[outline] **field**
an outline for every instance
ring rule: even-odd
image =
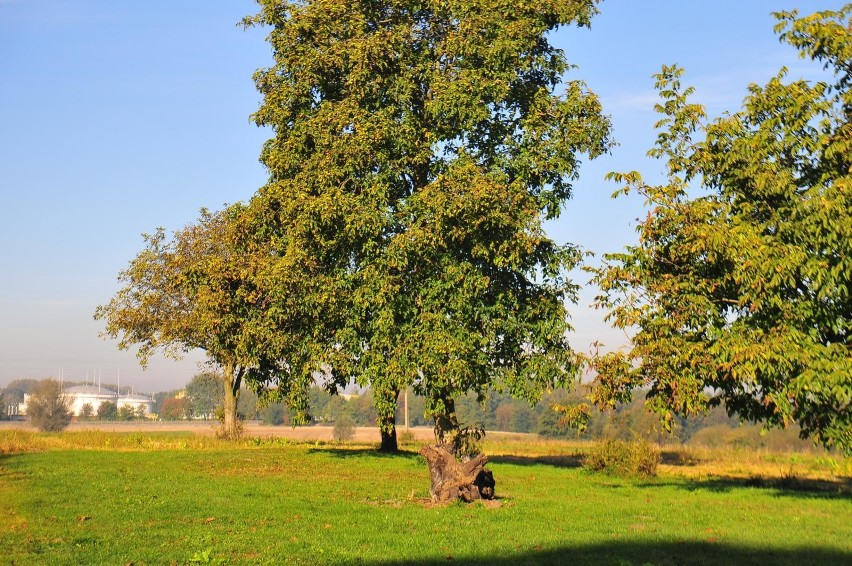
[[[255,436],[234,444],[189,431],[123,432],[84,430],[50,435],[8,428],[0,431],[0,561],[11,564],[363,563],[560,564],[852,564],[852,463],[836,455],[679,450],[665,453],[660,475],[651,479],[625,479],[589,472],[578,466],[588,445],[495,435],[484,443],[498,484],[495,502],[433,506],[428,497],[428,472],[416,449],[423,441],[407,443],[402,455],[382,456],[367,442],[349,444]]]

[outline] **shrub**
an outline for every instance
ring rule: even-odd
[[[626,441],[609,439],[595,445],[584,460],[584,467],[589,470],[599,471],[622,476],[645,476],[650,477],[656,475],[661,456],[658,448],[645,440],[634,441],[630,442]]]
[[[79,415],[80,419],[88,420],[92,418],[95,413],[93,405],[90,403],[86,403],[82,405]]]
[[[108,401],[102,401],[97,410],[97,415],[98,419],[103,420],[116,420],[118,417],[118,409],[115,403]]]
[[[335,421],[333,431],[333,438],[337,441],[348,441],[355,437],[355,429],[354,422],[350,416],[346,414],[341,414]]]
[[[67,427],[71,420],[70,401],[62,392],[59,383],[53,380],[44,380],[37,385],[27,400],[27,414],[33,424],[41,431],[55,432],[63,430]]]
[[[118,408],[117,417],[118,420],[128,421],[132,420],[136,417],[136,413],[135,408],[128,404],[125,404]]]
[[[271,403],[259,410],[261,420],[264,425],[276,425],[287,424],[287,410],[283,403]]]

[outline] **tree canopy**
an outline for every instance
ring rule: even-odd
[[[253,348],[257,327],[252,325],[253,313],[258,311],[260,298],[250,284],[255,257],[244,245],[239,230],[240,205],[234,205],[216,214],[203,210],[199,221],[178,231],[169,239],[161,228],[152,235],[144,235],[146,246],[119,275],[119,281],[124,285],[107,305],[99,306],[94,318],[106,320],[105,337],[120,338],[119,347],[125,350],[137,345],[140,362],[144,365],[157,350],[175,358],[192,349],[204,350],[212,362],[222,368],[224,384],[225,436],[237,435],[236,405],[241,383],[248,370],[262,365]]]
[[[223,407],[224,391],[223,392],[224,381],[223,376],[215,372],[206,371],[195,375],[186,386],[186,395],[190,400],[193,416],[209,419],[214,417],[217,409]]]
[[[576,246],[559,244],[544,234],[542,220],[557,218],[577,176],[580,153],[594,157],[608,149],[609,125],[594,94],[580,81],[563,82],[571,66],[562,51],[549,44],[547,33],[563,25],[587,26],[595,12],[595,0],[345,0],[260,0],[260,12],[245,24],[267,26],[275,64],[254,75],[263,100],[254,118],[274,132],[260,156],[271,176],[248,208],[260,230],[272,241],[281,278],[266,280],[273,307],[266,311],[272,326],[282,326],[274,317],[291,311],[293,300],[308,306],[306,314],[317,329],[303,367],[326,368],[334,386],[353,378],[373,389],[385,446],[394,448],[394,416],[398,392],[411,384],[423,396],[440,440],[452,440],[459,428],[453,401],[468,390],[481,395],[491,385],[534,400],[544,389],[574,380],[577,364],[564,335],[569,328],[565,304],[574,300],[576,288],[565,276],[582,256]]]
[[[841,9],[801,17],[795,12],[776,13],[781,40],[798,49],[801,55],[823,63],[829,79],[822,82],[788,81],[784,69],[764,86],[751,85],[741,111],[705,122],[703,108],[688,101],[693,89],[680,86],[681,68],[664,67],[656,83],[663,101],[656,106],[662,117],[656,146],[648,154],[667,162],[668,182],[658,186],[646,184],[637,171],[611,176],[646,198],[648,214],[638,227],[639,243],[608,257],[594,278],[603,291],[599,300],[617,327],[636,330],[629,351],[598,355],[592,362],[598,374],[594,399],[604,406],[628,399],[633,388],[649,387],[648,405],[670,423],[672,413],[691,414],[724,401],[726,409],[746,419],[779,427],[796,421],[804,435],[852,453],[850,405],[852,394],[852,126],[852,4]]]

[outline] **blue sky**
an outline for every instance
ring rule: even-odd
[[[179,362],[158,358],[143,373],[132,352],[119,352],[114,343],[99,339],[100,324],[91,319],[97,305],[107,302],[117,288],[116,275],[142,247],[141,233],[163,226],[171,231],[193,221],[201,207],[214,208],[250,197],[266,178],[257,158],[267,133],[248,121],[260,101],[251,79],[254,70],[271,62],[263,30],[244,30],[236,23],[256,10],[252,1],[0,0],[0,337],[0,387],[17,378],[57,376],[61,368],[66,380],[82,380],[98,372],[104,381],[120,380],[148,392],[182,387],[197,371],[198,355]],[[602,97],[605,112],[612,117],[617,145],[610,156],[585,164],[562,218],[547,227],[557,240],[574,242],[598,254],[619,249],[634,240],[634,220],[643,213],[639,198],[609,199],[615,188],[602,179],[607,171],[639,169],[651,180],[663,167],[643,157],[654,141],[653,78],[662,64],[676,63],[686,68],[685,82],[697,86],[696,101],[706,104],[711,115],[738,108],[750,82],[762,83],[786,64],[792,78],[817,76],[816,67],[776,40],[770,11],[797,8],[803,13],[841,7],[841,2],[766,0],[604,0],[590,30],[562,29],[552,39],[579,68],[572,73]],[[615,347],[624,338],[601,323],[601,314],[588,308],[595,291],[587,289],[572,312],[575,326],[574,347],[585,350],[596,339]]]

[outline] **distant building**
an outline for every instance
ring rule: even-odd
[[[84,406],[89,405],[91,409],[91,414],[96,415],[102,403],[107,402],[114,403],[119,410],[123,407],[128,406],[137,414],[151,415],[153,411],[154,402],[151,398],[136,394],[119,394],[114,391],[95,385],[80,385],[66,388],[62,393],[70,399],[69,408],[74,416],[79,416],[84,413]],[[29,395],[25,394],[24,401],[19,408],[20,414],[26,414],[26,407]]]

